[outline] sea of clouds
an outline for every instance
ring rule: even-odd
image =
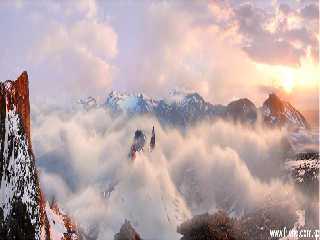
[[[276,129],[272,130],[257,126],[249,127],[222,121],[202,123],[182,132],[176,129],[161,126],[156,119],[149,117],[134,117],[129,119],[125,117],[112,118],[108,112],[102,108],[89,111],[65,110],[34,106],[32,114],[32,134],[33,146],[40,172],[41,185],[49,202],[54,196],[63,209],[74,217],[79,225],[87,232],[94,233],[97,239],[113,239],[114,234],[118,232],[125,219],[129,220],[137,231],[146,239],[179,239],[176,229],[177,225],[194,215],[224,209],[234,216],[238,216],[253,210],[269,201],[280,202],[290,201],[291,207],[298,208],[300,198],[289,181],[285,180],[282,166],[285,151],[284,146],[286,131]],[[149,142],[151,135],[152,125],[156,128],[156,148],[151,153],[146,145],[144,152],[139,153],[133,162],[128,156],[135,130],[143,129]]]

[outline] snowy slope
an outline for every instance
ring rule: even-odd
[[[121,93],[116,91],[112,91],[108,96],[105,103],[105,106],[115,112],[136,113],[144,113],[151,112],[154,106],[158,103],[157,100],[154,100],[145,95],[141,94],[133,94]]]
[[[49,203],[46,203],[46,208],[45,208],[48,219],[50,234],[50,239],[55,240],[78,240],[79,238],[77,231],[74,224],[72,222],[70,218],[64,213],[60,210],[56,203],[53,203],[50,207]]]
[[[52,240],[66,240],[77,239],[64,234],[66,230],[75,229],[69,227],[70,220],[65,214],[64,221],[65,228],[61,227],[55,228],[52,219],[58,220],[51,210],[45,207],[44,200],[40,187],[39,181],[30,139],[30,110],[28,84],[28,75],[24,71],[21,76],[15,81],[7,81],[0,84],[0,169],[0,239]],[[62,234],[65,235],[61,238]]]
[[[262,112],[265,124],[266,123],[272,126],[285,126],[297,128],[301,128],[305,129],[309,128],[309,125],[303,115],[297,110],[288,102],[281,100],[278,96],[274,94],[270,94],[268,98],[263,104],[262,108]]]
[[[7,81],[1,85],[1,93],[0,97],[1,115],[0,120],[1,128],[1,148],[0,177],[1,181],[0,192],[0,207],[2,214],[0,221],[2,221],[4,230],[2,238],[14,238],[20,232],[26,238],[40,239],[40,223],[41,219],[40,198],[40,191],[36,168],[30,144],[28,140],[28,120],[23,113],[29,110],[24,107],[30,103],[24,104],[19,100],[24,100],[26,91],[23,85],[25,82],[27,85],[27,77],[25,72],[17,81]],[[16,222],[15,218],[21,218],[21,223]]]
[[[184,126],[194,123],[197,121],[206,119],[218,116],[218,109],[221,113],[221,106],[217,107],[207,102],[197,93],[184,93],[176,91],[171,91],[167,99],[153,99],[143,94],[129,94],[112,91],[108,96],[104,104],[105,107],[115,113],[125,113],[130,115],[135,114],[144,114],[149,113],[156,117],[163,123],[167,123],[175,125]]]

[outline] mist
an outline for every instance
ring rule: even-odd
[[[32,137],[34,150],[40,172],[40,178],[47,200],[55,197],[63,209],[71,215],[85,232],[95,233],[98,239],[113,239],[114,234],[118,232],[125,219],[129,220],[137,231],[146,239],[179,239],[176,229],[177,225],[194,215],[223,209],[232,215],[240,217],[243,213],[253,211],[267,202],[287,203],[289,198],[292,209],[299,209],[300,196],[296,193],[292,184],[283,178],[281,164],[283,160],[285,130],[265,129],[258,125],[249,127],[222,121],[201,123],[182,132],[172,128],[161,126],[156,119],[149,117],[119,117],[115,119],[104,109],[96,109],[89,111],[67,111],[34,106],[32,116]],[[128,156],[135,129],[143,129],[149,142],[151,135],[152,125],[156,128],[156,149],[150,153],[147,146],[144,151],[139,153],[133,162]]]

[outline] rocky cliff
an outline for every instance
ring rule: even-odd
[[[31,141],[30,120],[29,85],[27,72],[23,72],[14,82],[10,80],[0,83],[0,239],[35,240],[39,239],[44,240],[62,240],[51,233],[55,226],[50,220],[49,208],[46,207],[45,199],[40,189],[39,178],[32,149]],[[70,239],[67,226],[62,234],[64,240]],[[77,233],[72,231],[73,239],[77,239]]]

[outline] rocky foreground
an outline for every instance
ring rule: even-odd
[[[61,212],[57,204],[49,205],[46,201],[40,187],[39,176],[35,163],[35,158],[32,149],[30,123],[30,112],[29,93],[28,76],[27,72],[23,72],[15,81],[8,80],[0,84],[0,184],[0,239],[33,240],[74,240],[79,239],[79,235],[74,224],[69,216]]]

